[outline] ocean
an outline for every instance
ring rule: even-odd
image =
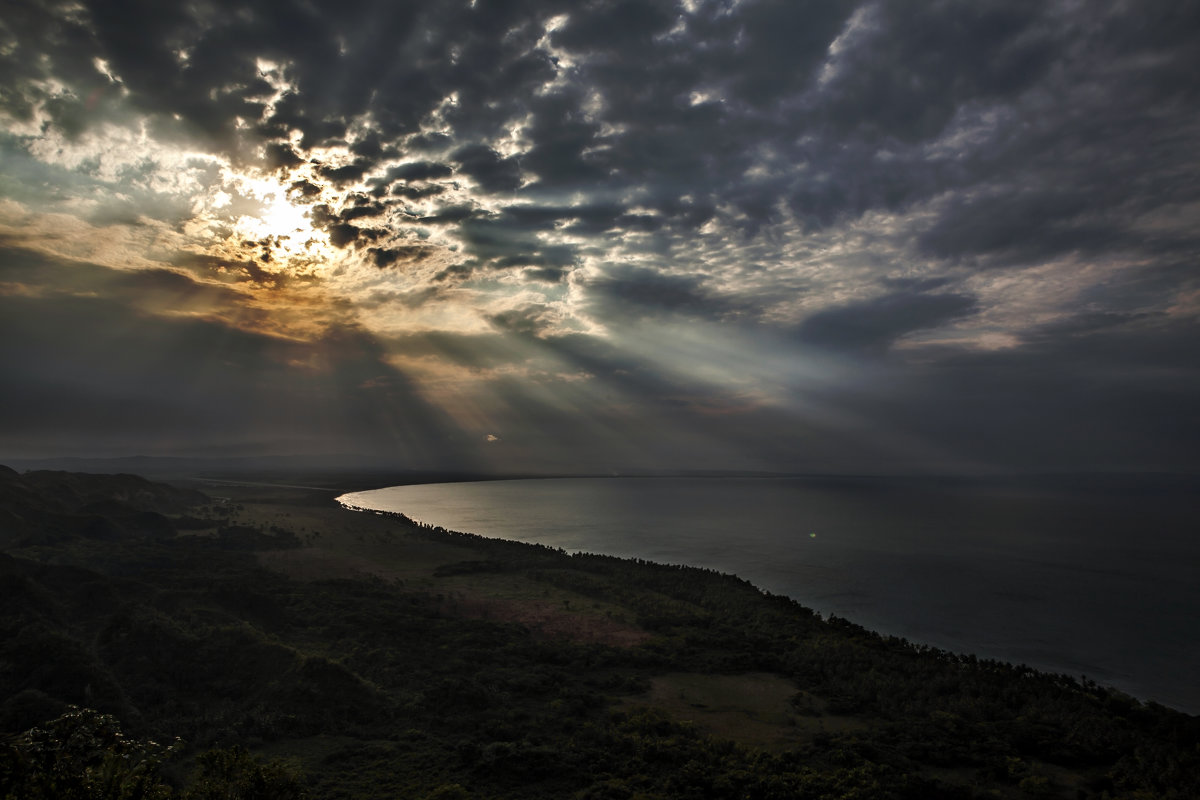
[[[1194,714],[1200,708],[1200,519],[1194,483],[1144,478],[1135,480],[1046,478],[1024,481],[838,477],[834,478],[575,478],[491,481],[402,486],[348,494],[338,498],[346,504],[393,512],[448,529],[581,551],[706,567],[738,575],[768,592],[787,595],[826,616],[837,615],[874,630],[953,651],[971,653],[1092,680]]]

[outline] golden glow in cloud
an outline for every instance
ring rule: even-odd
[[[301,274],[325,272],[343,256],[330,244],[328,235],[313,226],[309,207],[292,202],[287,186],[274,177],[258,177],[229,172],[222,189],[209,195],[198,216],[199,227],[210,235],[208,246],[214,247],[221,256],[256,260],[265,272]]]

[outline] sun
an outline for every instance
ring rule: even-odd
[[[291,203],[284,197],[272,196],[268,201],[263,211],[258,217],[264,234],[279,237],[291,237],[298,234],[303,235],[315,233],[305,209]]]
[[[232,228],[234,236],[241,248],[252,251],[255,259],[274,269],[316,267],[336,257],[325,232],[314,227],[308,206],[292,202],[286,186],[273,179],[241,176],[237,188],[239,193],[247,202],[244,206],[245,210],[234,218]]]

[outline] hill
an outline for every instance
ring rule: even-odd
[[[343,510],[330,494],[283,487],[220,485],[218,498],[136,477],[0,470],[0,728],[7,736],[0,772],[0,794],[35,785],[37,775],[85,771],[113,761],[114,743],[183,741],[167,753],[145,744],[136,750],[162,796],[205,797],[204,790],[256,782],[283,797],[678,798],[1189,798],[1200,796],[1200,719],[1073,678],[918,646],[815,613],[730,575],[488,539],[416,524],[402,516]],[[86,728],[95,751],[48,766],[29,754],[67,751],[47,741],[76,740]]]

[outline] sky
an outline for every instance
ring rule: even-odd
[[[890,473],[1200,470],[1200,2],[962,0],[631,2],[315,0],[294,1],[7,0],[0,30],[0,457],[167,455],[316,457],[339,453],[416,468],[554,472],[707,469]]]

